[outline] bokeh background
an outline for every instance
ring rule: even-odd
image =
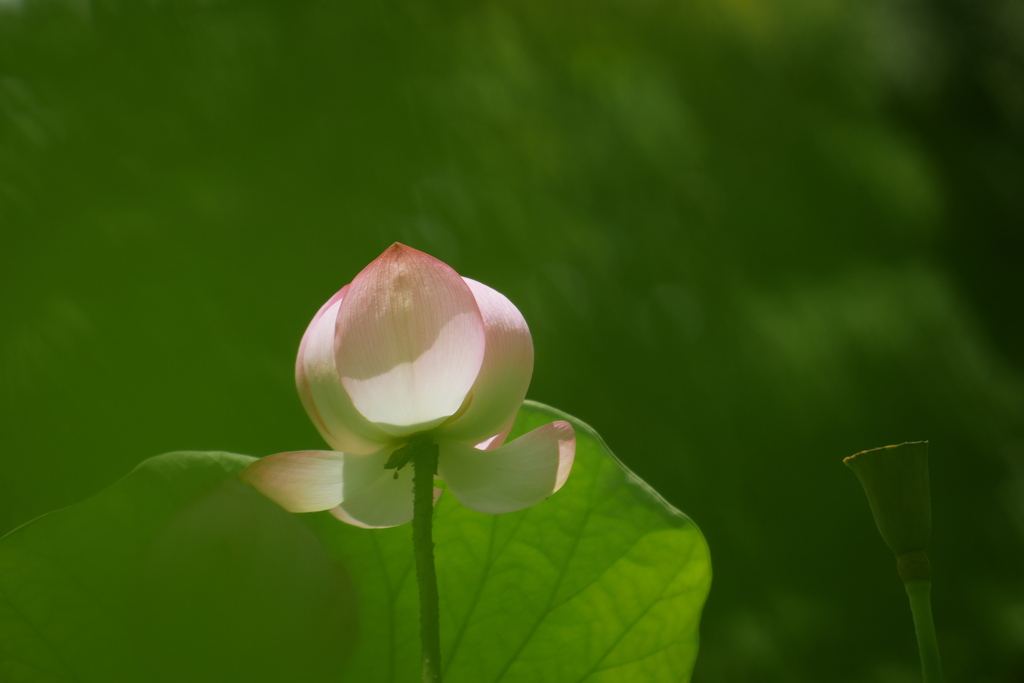
[[[914,633],[894,562],[877,534],[859,485],[840,459],[862,449],[909,440],[932,441],[934,612],[949,681],[1024,682],[1024,5],[1014,0],[462,0],[355,2],[312,0],[0,0],[0,532],[92,495],[153,454],[186,448],[260,454],[321,446],[293,390],[292,363],[303,329],[320,304],[394,240],[417,247],[509,295],[533,329],[538,360],[530,395],[591,422],[624,461],[700,524],[712,549],[716,579],[704,616],[697,682],[918,681]]]

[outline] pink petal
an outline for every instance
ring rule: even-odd
[[[348,498],[357,495],[378,477],[392,449],[386,449],[374,455],[353,455],[330,451],[305,451],[281,453],[259,459],[243,470],[239,477],[290,512],[312,512],[330,509],[338,505]]]
[[[413,519],[413,466],[406,466],[399,471],[397,480],[393,470],[387,470],[358,495],[348,499],[341,505],[331,510],[333,515],[344,522],[367,529],[392,527],[404,524]],[[441,489],[434,488],[434,504],[441,495]]]
[[[465,506],[479,512],[494,514],[520,510],[540,502],[562,487],[569,474],[575,455],[575,435],[569,422],[559,421],[538,428],[495,450],[483,451],[458,442],[440,442],[439,473],[456,499]]]
[[[240,478],[291,512],[309,512],[328,509],[339,504],[343,498],[342,478],[343,454],[329,451],[305,451],[276,454],[259,459],[240,473]]]
[[[432,428],[459,410],[478,375],[484,354],[484,326],[477,303],[468,285],[449,266],[426,254],[396,243],[356,276],[343,299],[338,314],[335,352],[341,381],[359,412],[381,429],[397,437]]]
[[[390,437],[363,417],[355,408],[343,387],[335,363],[335,333],[338,310],[348,289],[347,285],[325,303],[311,321],[301,341],[296,363],[296,382],[302,403],[323,438],[336,450],[356,454],[373,453],[390,441]]]
[[[517,308],[503,295],[491,288],[468,278],[463,278],[474,294],[483,319],[486,344],[483,362],[470,394],[469,404],[462,413],[441,427],[444,437],[459,441],[480,441],[499,432],[513,420],[525,397],[532,376],[534,357],[533,343],[527,323]]]

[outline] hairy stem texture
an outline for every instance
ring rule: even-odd
[[[420,605],[420,624],[422,648],[422,676],[424,683],[441,683],[441,666],[439,636],[439,601],[434,556],[434,545],[432,535],[432,518],[434,498],[433,480],[437,469],[438,453],[437,445],[427,440],[414,445],[415,452],[412,459],[414,470],[414,505],[413,536]]]

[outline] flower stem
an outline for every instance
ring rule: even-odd
[[[424,683],[441,683],[441,668],[439,634],[439,603],[432,537],[432,518],[434,499],[433,483],[438,461],[438,446],[430,441],[421,441],[415,444],[412,462],[414,469],[414,502],[413,539],[420,604],[420,625],[422,649],[422,676]]]
[[[905,588],[909,597],[917,638],[922,665],[923,679],[924,683],[941,683],[942,679],[940,658],[932,614],[930,601],[931,581],[918,579],[905,582]]]

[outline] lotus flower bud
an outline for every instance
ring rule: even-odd
[[[896,555],[899,573],[904,583],[917,579],[930,580],[931,574],[926,549],[930,534],[931,520],[927,441],[918,441],[867,450],[845,458],[843,462],[856,473],[866,493],[875,522],[885,542]]]

